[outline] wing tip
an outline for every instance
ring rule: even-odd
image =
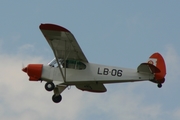
[[[49,23],[45,23],[43,24],[44,23],[40,24],[39,28],[42,30],[51,30],[58,31],[71,32],[65,28],[61,26]]]

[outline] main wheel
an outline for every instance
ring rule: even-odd
[[[157,88],[161,88],[162,86],[162,84],[160,82],[157,86],[159,87]]]
[[[48,91],[50,91],[54,90],[55,86],[53,82],[47,82],[45,85],[45,89]]]
[[[62,96],[60,95],[55,95],[55,93],[52,97],[53,102],[57,103],[61,102],[62,98]]]

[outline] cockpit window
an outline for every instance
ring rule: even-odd
[[[75,60],[66,60],[66,68],[71,68],[81,70],[86,68],[86,65],[83,63],[79,61]]]
[[[83,63],[77,60],[66,60],[66,65],[63,59],[59,59],[58,61],[61,67],[66,68],[70,68],[74,69],[81,70],[86,68],[86,65]],[[58,64],[55,58],[53,60],[48,63],[48,65],[54,67],[58,67]]]
[[[84,69],[86,68],[86,65],[85,64],[81,62],[77,62],[76,69],[81,69],[79,70]]]

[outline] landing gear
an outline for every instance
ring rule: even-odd
[[[161,88],[162,86],[161,82],[160,84],[159,82],[157,85],[158,88]]]
[[[52,97],[53,102],[57,103],[61,102],[62,98],[62,97],[63,96],[59,95],[54,94]]]
[[[47,82],[45,85],[45,89],[48,91],[50,91],[54,90],[55,86],[53,82]]]
[[[58,103],[61,102],[62,98],[61,94],[67,87],[67,85],[59,85],[55,86],[53,82],[47,82],[45,85],[45,89],[48,91],[54,91],[54,95],[52,96],[52,100],[54,103]]]

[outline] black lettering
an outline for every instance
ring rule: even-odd
[[[103,75],[108,75],[109,71],[109,69],[108,68],[104,68]]]
[[[97,74],[102,75],[102,73],[100,73],[100,68],[98,68]]]
[[[116,69],[112,69],[111,74],[112,76],[116,76],[117,72],[117,70]]]
[[[124,72],[122,70],[118,70],[117,72],[117,76],[120,77],[122,76],[122,72]]]

